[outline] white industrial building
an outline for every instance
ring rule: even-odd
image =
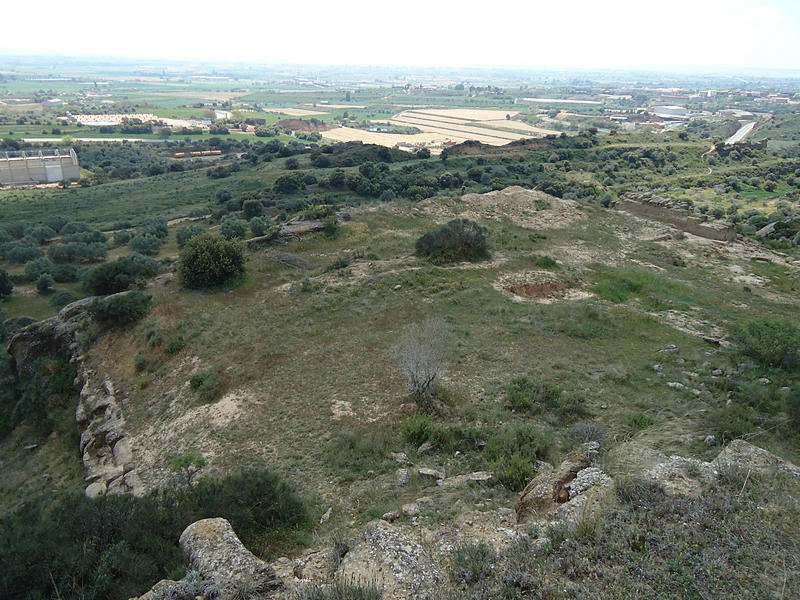
[[[72,148],[68,150],[49,149],[26,151],[0,152],[0,185],[27,185],[76,180],[80,178],[80,165],[76,154]]]

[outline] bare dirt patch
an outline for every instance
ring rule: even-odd
[[[553,273],[546,271],[524,271],[503,274],[492,284],[494,288],[511,296],[512,300],[519,302],[525,301],[546,304],[558,301],[588,298],[592,295],[583,289],[583,283],[578,280],[563,280],[558,278]]]
[[[279,127],[289,129],[296,131],[325,131],[331,128],[331,125],[317,119],[311,118],[313,119],[285,119],[275,123]]]
[[[434,198],[426,200],[419,204],[419,210],[434,217],[437,222],[444,222],[455,217],[465,218],[478,221],[486,220],[499,221],[510,219],[515,225],[532,229],[552,229],[564,227],[575,221],[584,217],[584,213],[579,210],[577,202],[557,198],[536,190],[530,190],[517,186],[512,186],[501,190],[480,194],[467,194],[459,198],[446,199]]]

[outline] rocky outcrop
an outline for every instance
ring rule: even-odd
[[[88,307],[96,297],[89,297],[72,303],[64,307],[56,316],[30,324],[12,336],[7,350],[14,359],[18,377],[32,377],[35,364],[41,359],[56,356],[67,356],[74,360],[78,355],[77,333],[85,329],[91,319],[88,313]]]
[[[135,495],[141,495],[146,491],[136,471],[132,448],[127,437],[123,412],[116,398],[112,382],[108,379],[101,380],[93,371],[82,368],[78,373],[84,384],[80,393],[76,414],[76,419],[80,434],[80,450],[88,484],[86,491],[88,498],[108,494],[131,493]]]
[[[518,524],[535,517],[543,517],[554,514],[560,506],[573,500],[595,485],[611,488],[612,480],[599,469],[591,466],[598,453],[599,447],[598,442],[587,442],[569,454],[556,471],[547,463],[540,462],[537,475],[524,489],[515,507]]]
[[[188,526],[180,537],[180,545],[184,553],[188,568],[199,573],[204,580],[211,581],[219,591],[222,600],[244,597],[253,599],[269,597],[276,591],[283,588],[283,583],[270,565],[254,556],[250,551],[246,549],[233,530],[229,522],[222,518],[211,518],[198,521]]]
[[[419,544],[386,521],[377,520],[370,522],[367,526],[361,542],[346,554],[342,560],[337,575],[340,580],[366,584],[375,584],[382,589],[384,598],[417,598],[436,597],[436,590],[447,581],[443,570],[429,553]]]
[[[760,475],[765,475],[777,472],[790,477],[800,479],[800,467],[786,461],[764,449],[753,445],[743,440],[739,439],[729,443],[713,461],[713,465],[719,470],[726,468],[734,467]]]
[[[42,361],[67,359],[78,364],[75,386],[80,391],[76,412],[76,420],[80,436],[80,450],[87,480],[86,496],[93,497],[109,494],[132,493],[138,495],[144,494],[144,486],[135,471],[133,452],[126,434],[124,416],[110,380],[99,376],[84,365],[78,341],[78,334],[86,329],[92,320],[87,309],[96,297],[90,297],[69,304],[55,316],[29,325],[15,334],[11,339],[8,350],[14,359],[17,376],[22,378],[31,377]]]

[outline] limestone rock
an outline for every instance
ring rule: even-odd
[[[727,445],[714,460],[713,464],[717,469],[735,467],[755,472],[759,474],[767,474],[777,471],[793,477],[800,478],[800,468],[759,447],[753,445],[743,440],[734,440]]]
[[[599,444],[595,442],[587,442],[569,454],[556,472],[548,463],[539,463],[536,476],[524,489],[515,507],[518,522],[522,523],[533,516],[541,516],[555,511],[559,504],[563,504],[571,499],[569,486],[580,472],[591,465],[599,451]],[[586,481],[582,481],[579,485],[585,485]]]
[[[401,465],[405,465],[409,462],[409,458],[407,454],[403,452],[396,453],[392,451],[391,455],[394,461]]]
[[[669,458],[644,471],[642,476],[660,484],[666,492],[675,495],[691,496],[695,497],[700,495],[704,487],[716,477],[716,471],[713,464],[695,459],[676,456],[670,456]]]
[[[94,498],[105,495],[107,488],[107,484],[103,481],[96,481],[87,486],[85,491],[85,495],[89,498]]]
[[[417,450],[417,454],[420,455],[426,454],[433,451],[435,447],[433,443],[429,441],[425,441],[419,446]]]
[[[221,599],[232,599],[238,594],[248,589],[251,594],[265,595],[283,587],[283,583],[269,564],[257,558],[247,550],[236,535],[228,521],[222,518],[212,518],[198,521],[188,526],[180,536],[180,545],[183,551],[189,568],[198,571],[204,578],[213,582],[218,587]]]
[[[368,523],[362,541],[347,553],[341,563],[336,575],[339,580],[360,583],[374,583],[383,589],[383,598],[388,599],[437,597],[440,587],[447,581],[442,569],[436,562],[421,546],[401,532],[398,528],[382,520],[378,520]]]
[[[396,483],[399,487],[403,487],[409,484],[410,480],[410,470],[405,468],[400,468],[396,470]]]
[[[430,481],[431,480],[441,480],[445,479],[445,474],[438,470],[430,468],[419,468],[418,473],[421,479]]]

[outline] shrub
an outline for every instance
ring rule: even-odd
[[[207,233],[190,239],[181,252],[178,264],[178,274],[183,286],[193,289],[208,288],[221,285],[243,274],[245,270],[242,246],[236,242],[227,240],[219,235]]]
[[[126,290],[138,279],[151,277],[158,273],[159,265],[157,261],[149,257],[134,253],[126,257],[122,257],[116,261],[101,264],[89,270],[86,275],[85,285],[89,292],[96,295],[114,294]]]
[[[267,226],[266,222],[264,218],[259,216],[251,218],[248,224],[253,236],[258,237],[262,236],[266,233]]]
[[[185,343],[182,337],[178,336],[177,337],[173,337],[168,340],[167,341],[164,347],[165,351],[169,354],[175,354],[181,351],[185,347]]]
[[[497,482],[510,490],[517,492],[522,490],[533,478],[536,474],[536,468],[532,459],[518,452],[516,452],[510,455],[498,457],[491,464]]]
[[[54,270],[55,266],[51,261],[44,257],[28,262],[25,266],[25,278],[30,281],[36,281],[40,275],[44,273],[50,273]]]
[[[13,284],[9,275],[4,269],[0,268],[0,299],[5,298],[12,294],[13,288]]]
[[[255,217],[260,217],[263,213],[263,205],[259,200],[255,199],[248,199],[243,202],[242,207],[243,217],[249,220]]]
[[[539,411],[543,409],[554,409],[562,391],[548,382],[533,381],[524,375],[513,379],[510,383],[506,397],[507,406],[516,411]]]
[[[37,246],[26,243],[17,243],[9,246],[5,249],[5,256],[10,263],[17,264],[22,264],[40,258],[42,255],[42,251]]]
[[[189,491],[181,489],[154,492],[144,497],[114,494],[90,500],[81,493],[50,494],[40,501],[31,502],[0,518],[0,561],[4,566],[0,579],[0,597],[10,599],[59,597],[65,600],[90,599],[124,600],[141,594],[142,589],[161,579],[183,571],[183,557],[177,542],[186,526],[202,518],[222,517],[228,520],[247,548],[264,559],[290,552],[298,540],[297,533],[307,530],[311,524],[305,505],[292,488],[272,473],[260,470],[250,470],[222,479],[202,479]]]
[[[548,256],[541,256],[536,259],[535,264],[540,267],[544,268],[548,268],[548,269],[557,267],[558,265],[557,261],[552,258]]]
[[[788,370],[792,370],[796,368],[800,359],[800,329],[789,322],[779,321],[757,320],[736,328],[732,332],[733,339],[737,342],[742,353],[764,366],[771,367],[778,367]]]
[[[540,460],[546,458],[551,452],[554,446],[553,436],[549,431],[537,428],[532,425],[520,425],[496,433],[487,439],[483,452],[484,458],[491,462],[517,453],[532,460]]]
[[[205,402],[210,402],[216,399],[221,391],[222,383],[221,379],[216,370],[212,368],[197,373],[191,376],[189,383],[191,389],[197,393],[201,400]]]
[[[434,427],[431,418],[428,414],[420,413],[416,413],[410,418],[402,423],[402,430],[404,438],[408,443],[418,446],[425,442],[431,437]]]
[[[36,285],[37,291],[41,294],[46,294],[50,292],[55,282],[52,276],[48,273],[43,273],[36,279]]]
[[[129,240],[128,247],[134,252],[145,255],[156,255],[162,244],[162,239],[150,233],[138,233]]]
[[[341,231],[341,227],[338,222],[335,216],[332,215],[325,218],[323,222],[323,233],[326,237],[330,238],[334,238],[338,236]]]
[[[96,320],[107,325],[126,325],[137,321],[143,317],[149,312],[152,301],[152,297],[137,290],[123,295],[116,295],[101,299],[96,299],[89,307],[89,311]]]
[[[363,584],[352,582],[334,581],[333,583],[326,585],[313,584],[301,587],[293,596],[291,600],[381,600],[383,596],[381,589],[376,584]]]
[[[244,220],[240,219],[234,215],[230,214],[223,217],[220,223],[220,233],[229,240],[243,238],[246,236],[247,228],[247,224]]]
[[[415,247],[417,256],[426,258],[435,264],[440,264],[465,260],[475,262],[488,259],[490,256],[485,235],[485,228],[472,221],[465,219],[454,219],[443,226],[425,234],[417,240]]]
[[[180,228],[176,232],[176,241],[179,248],[183,248],[188,241],[188,240],[201,234],[205,231],[204,228],[197,224],[191,224]]]
[[[491,576],[498,557],[494,549],[484,542],[480,542],[457,547],[453,551],[451,557],[450,577],[453,582],[462,586],[472,586]]]

